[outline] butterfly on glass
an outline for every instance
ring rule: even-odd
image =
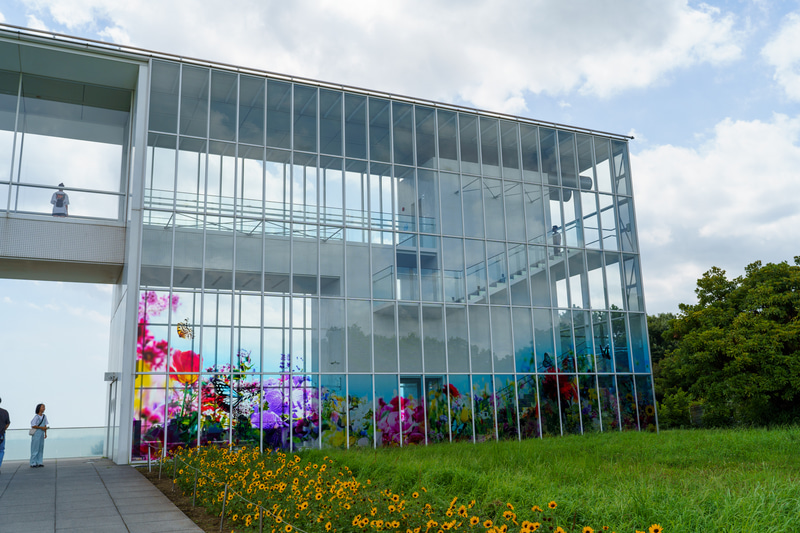
[[[221,405],[227,410],[231,409],[236,410],[243,401],[247,402],[257,396],[258,391],[251,388],[243,387],[232,387],[218,377],[211,380],[213,386],[216,394]]]
[[[542,366],[543,370],[547,370],[553,368],[554,364],[552,359],[549,353],[545,352],[543,357]]]
[[[189,324],[189,320],[187,317],[185,320],[177,324],[177,332],[180,338],[184,338],[191,339],[193,338],[193,331]]]

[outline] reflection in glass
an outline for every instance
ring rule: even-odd
[[[611,167],[609,139],[605,138],[594,137],[595,153],[595,160],[597,177],[595,190],[603,192],[613,192],[611,181]]]
[[[527,248],[524,244],[509,244],[508,254],[509,270],[509,283],[511,290],[511,303],[514,305],[522,305],[529,306],[531,302],[528,285],[527,262],[527,256],[526,252]]]
[[[599,249],[601,245],[599,217],[597,206],[597,194],[590,192],[581,192],[581,206],[583,213],[582,217],[584,241],[587,248]]]
[[[575,156],[574,133],[563,131],[558,131],[557,135],[559,148],[560,164],[562,183],[563,187],[578,188],[577,176],[577,172]]]
[[[585,272],[583,252],[569,249],[567,251],[569,260],[568,264],[570,280],[570,291],[572,306],[574,307],[589,308],[589,295],[587,283],[587,278]]]
[[[398,102],[392,102],[393,137],[392,142],[394,149],[394,163],[397,164],[410,166],[414,165],[413,139],[413,106],[409,104]]]
[[[485,262],[485,256],[484,241],[473,240],[468,239],[465,241],[467,293],[469,303],[486,303],[487,289],[487,277]]]
[[[500,177],[499,154],[498,121],[495,119],[484,117],[480,117],[481,141],[482,176]]]
[[[352,94],[345,94],[345,155],[349,158],[353,158],[366,159],[367,155],[366,142],[367,138],[366,123],[366,97]]]
[[[423,170],[419,170],[417,183],[418,193],[419,231],[425,233],[439,233],[439,202],[437,172]]]
[[[634,229],[633,203],[631,198],[618,197],[619,231],[620,235],[621,249],[628,252],[633,252],[637,251],[637,246]]]
[[[394,173],[395,177],[394,182],[396,189],[395,194],[396,203],[395,207],[396,223],[395,227],[403,231],[416,231],[416,216],[419,209],[419,204],[416,189],[416,178],[414,169],[409,167],[404,167],[394,166]]]
[[[239,110],[239,142],[244,143],[263,146],[265,141],[265,79],[242,75],[240,79]]]
[[[524,208],[523,185],[517,182],[507,181],[504,184],[504,192],[505,214],[507,237],[509,241],[525,242],[525,217]]]
[[[342,152],[343,137],[342,132],[342,112],[343,94],[338,91],[333,91],[325,89],[319,89],[319,100],[320,114],[319,121],[320,153],[341,156]]]
[[[520,180],[521,176],[519,162],[519,137],[517,124],[509,121],[500,121],[501,146],[501,150],[503,170],[503,178]]]
[[[566,375],[560,374],[558,378],[559,393],[561,405],[562,429],[564,434],[582,434],[581,423],[580,402],[578,396],[578,389],[577,376],[573,375]]]
[[[528,308],[512,308],[514,350],[517,372],[536,372],[536,364],[534,350],[534,344],[533,331],[531,323],[531,314]]]
[[[178,96],[180,64],[153,60],[151,70],[151,80],[149,114],[149,130],[172,133],[177,133],[177,124]]]
[[[552,315],[550,309],[533,309],[534,327],[534,335],[536,351],[536,370],[541,373],[555,371],[555,350],[553,338],[553,332]]]
[[[398,306],[398,325],[400,364],[400,372],[422,372],[422,338],[420,334],[420,309],[418,305],[414,304],[402,304]]]
[[[321,426],[320,430],[322,447],[347,448],[347,408],[345,384],[346,375],[341,374],[336,375],[320,375],[320,398]]]
[[[205,68],[182,65],[182,72],[180,114],[180,134],[198,137],[207,137],[208,125],[209,69]]]
[[[368,231],[364,230],[359,230],[351,229],[346,232],[347,239],[345,243],[347,271],[346,269],[347,291],[348,297],[362,297],[366,298],[370,296],[369,257]],[[375,297],[381,297],[377,293]]]
[[[210,110],[209,123],[209,136],[213,139],[232,141],[236,140],[238,82],[236,74],[211,69],[211,78]]]
[[[572,321],[571,312],[566,310],[554,311],[554,322],[558,324],[558,333],[556,337],[557,347],[557,364],[559,372],[575,372],[575,353],[572,335]]]
[[[293,270],[292,283],[292,292],[312,295],[317,294],[318,274],[317,258],[318,250],[318,237],[319,227],[311,224],[293,224],[292,251],[292,266]]]
[[[374,301],[372,304],[373,318],[374,358],[374,370],[377,372],[397,372],[398,368],[398,360],[396,326],[396,309],[393,302]]]
[[[618,375],[617,380],[619,396],[619,405],[621,425],[622,430],[634,430],[638,429],[638,424],[637,407],[634,392],[633,375]]]
[[[467,314],[465,306],[446,306],[446,322],[447,340],[448,368],[450,372],[470,372],[469,351],[469,347],[467,329]]]
[[[450,437],[449,410],[448,400],[449,396],[449,390],[446,385],[444,380],[444,376],[425,376],[426,406],[427,410],[426,417],[426,435],[427,443],[436,443],[449,441]]]
[[[398,235],[398,241],[396,249],[398,298],[402,300],[419,300],[419,263],[417,245],[417,235],[402,233]]]
[[[437,168],[435,147],[436,143],[435,110],[431,108],[420,106],[415,107],[416,132],[417,166],[428,168]]]
[[[493,395],[492,377],[489,375],[472,375],[472,392],[474,403],[474,415],[475,437],[476,442],[483,442],[496,439],[494,393]]]
[[[599,402],[598,390],[596,382],[597,375],[579,375],[580,391],[580,405],[583,428],[584,433],[593,432],[598,432],[602,430],[600,413],[598,400]]]
[[[559,185],[558,174],[558,159],[556,147],[556,131],[546,128],[540,128],[541,168],[545,183],[556,186]]]
[[[476,116],[458,113],[460,148],[461,170],[462,174],[467,174],[480,175],[480,170],[478,143],[478,120]]]
[[[442,305],[422,305],[422,311],[423,344],[424,354],[424,366],[425,372],[444,372],[446,369],[446,354],[444,328],[443,313]]]
[[[524,186],[524,199],[528,242],[532,243],[543,244],[548,243],[548,231],[550,230],[545,219],[545,202],[541,185],[526,184]],[[546,208],[549,209],[549,202]]]
[[[440,173],[441,200],[442,212],[446,214],[442,219],[442,233],[448,235],[463,235],[462,220],[461,184],[459,176],[455,174],[445,173]]]
[[[466,375],[450,375],[448,388],[451,419],[451,429],[452,441],[457,442],[469,442],[473,441],[473,417],[471,395],[470,378]]]
[[[633,366],[634,372],[641,373],[648,373],[651,371],[646,324],[646,318],[644,314],[634,313],[629,314],[631,355],[633,362]]]
[[[494,372],[514,372],[514,361],[512,344],[511,317],[510,309],[507,307],[499,307],[491,306],[491,313],[492,335],[492,351],[494,359]]]
[[[442,251],[444,282],[444,296],[446,302],[458,302],[463,303],[465,300],[465,276],[463,239],[447,238],[442,238]]]
[[[619,422],[619,406],[616,392],[615,377],[612,375],[598,375],[598,387],[602,427],[603,431],[618,431],[620,427]]]
[[[489,302],[493,304],[506,304],[510,303],[508,299],[508,288],[509,284],[508,271],[508,264],[506,260],[506,244],[501,242],[487,241],[486,246],[487,259],[486,262],[488,267],[489,283],[488,289],[489,295]]]
[[[420,235],[420,266],[421,288],[421,299],[424,301],[442,301],[442,286],[441,255],[440,238],[437,236],[432,236]]]
[[[595,372],[593,341],[592,329],[589,316],[589,312],[581,311],[572,311],[575,340],[576,363],[578,372]]]
[[[471,372],[492,372],[492,367],[491,353],[489,311],[488,306],[480,306],[474,305],[468,307],[471,362]]]
[[[541,412],[541,432],[543,436],[561,436],[561,417],[559,407],[559,403],[558,378],[554,371],[538,376],[540,408]]]
[[[370,302],[365,300],[347,300],[347,347],[348,363],[347,368],[348,372],[370,372],[372,368],[372,326],[371,321],[372,315]]]
[[[624,298],[621,277],[621,265],[618,253],[605,253],[606,284],[608,292],[608,301],[610,309],[624,309]]]
[[[542,183],[542,178],[539,169],[539,154],[538,129],[536,126],[525,124],[520,124],[521,138],[521,148],[523,175],[523,179],[528,182]]]
[[[354,368],[350,368],[356,362],[351,359],[361,355],[360,351],[345,352],[345,301],[338,299],[319,299],[320,340],[319,349],[321,372],[339,372],[347,370],[354,371],[363,370],[363,366],[360,370],[356,364]],[[351,360],[345,361],[346,352]],[[367,350],[367,360],[369,357],[369,350]]]
[[[376,161],[391,162],[391,148],[390,144],[391,126],[391,111],[389,101],[375,98],[369,98],[369,159]]]
[[[625,317],[625,313],[615,312],[611,312],[611,320],[613,336],[614,358],[617,372],[631,372],[629,352],[629,345]]]
[[[656,431],[656,414],[652,383],[650,376],[640,376],[635,376],[635,382],[637,394],[637,403],[639,418],[639,422],[641,430]]]
[[[481,178],[469,176],[462,176],[460,194],[463,200],[464,220],[464,232],[467,237],[484,238],[484,222],[482,198],[482,183]]]
[[[348,446],[353,447],[374,447],[374,441],[373,387],[371,375],[359,375],[349,374],[348,379],[349,390],[348,395],[348,431],[349,435]]]
[[[320,218],[323,223],[336,224],[343,225],[344,204],[342,160],[338,158],[328,157],[320,157]]]
[[[592,312],[593,336],[594,340],[595,358],[598,372],[614,372],[614,367],[612,357],[611,335],[610,333],[609,312],[595,311]]]
[[[519,408],[519,424],[522,439],[541,437],[541,432],[539,416],[539,407],[537,399],[536,375],[525,375],[523,376],[517,376],[517,384]]]
[[[458,138],[456,122],[456,113],[439,109],[437,110],[438,126],[438,141],[440,169],[459,172],[458,155]]]
[[[270,79],[267,82],[267,145],[274,147],[287,149],[291,148],[291,84]]]
[[[505,211],[503,203],[503,186],[501,180],[489,179],[483,179],[483,196],[486,214],[486,236],[490,239],[505,240]]]
[[[309,152],[315,152],[317,148],[317,88],[298,85],[294,85],[294,116],[293,120],[294,132],[294,149]]]
[[[628,173],[628,160],[627,143],[616,140],[612,140],[613,173],[616,185],[615,192],[620,195],[630,195],[630,186],[628,182],[629,178]]]

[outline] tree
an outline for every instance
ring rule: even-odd
[[[650,350],[654,379],[660,378],[660,363],[666,354],[674,350],[677,346],[677,342],[670,330],[670,322],[678,317],[673,313],[660,313],[659,315],[647,315],[647,322]],[[656,387],[656,400],[661,401],[663,397],[663,393]]]
[[[659,365],[657,388],[667,397],[685,393],[703,403],[703,423],[710,425],[748,424],[763,425],[800,421],[800,256],[796,256],[794,267],[786,262],[763,265],[758,261],[746,267],[744,276],[729,280],[723,270],[714,267],[698,280],[697,294],[698,303],[694,305],[680,304],[680,316],[671,322],[663,336],[675,339],[676,347],[664,355]]]

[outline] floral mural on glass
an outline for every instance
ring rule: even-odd
[[[496,434],[494,412],[495,414],[494,398],[491,375],[474,375],[472,388],[474,407],[474,414],[475,436],[476,442],[482,442],[488,440],[494,440]]]
[[[634,430],[638,428],[636,403],[634,395],[633,378],[631,375],[618,375],[617,378],[619,393],[619,401],[621,420],[621,426],[623,430]]]
[[[463,375],[451,375],[449,378],[448,391],[448,395],[450,403],[451,423],[451,432],[453,441],[473,441],[472,408],[471,395],[467,393],[463,393],[460,391],[469,391],[470,387],[469,380],[469,376]]]
[[[517,426],[517,415],[516,384],[513,376],[495,376],[498,436],[500,440],[517,440],[519,434]]]
[[[523,375],[518,377],[517,385],[518,391],[520,429],[522,438],[537,438],[541,436],[541,431],[539,419],[539,408],[537,398],[536,377],[533,375]]]
[[[592,432],[601,431],[600,413],[598,407],[598,391],[596,385],[596,375],[579,375],[580,391],[580,403],[582,423],[584,432]]]
[[[449,426],[448,409],[449,387],[445,386],[443,377],[426,377],[427,421],[427,437],[428,443],[433,443],[447,441],[449,440]]]
[[[352,375],[348,377],[349,389],[347,406],[349,417],[348,422],[349,446],[364,447],[374,447],[374,424],[372,395],[372,375]]]
[[[320,402],[321,410],[321,439],[323,447],[334,447],[343,448],[347,447],[347,404],[343,386],[345,381],[345,375],[322,375],[321,380]]]
[[[637,401],[640,425],[642,430],[652,431],[656,430],[656,416],[651,380],[649,375],[637,375],[635,378],[637,393]]]
[[[578,393],[577,379],[575,375],[568,375],[560,374],[558,377],[558,385],[561,407],[562,427],[564,434],[581,434],[581,417]]]
[[[384,391],[384,393],[378,396],[375,414],[375,422],[378,433],[378,446],[397,446],[413,444],[424,442],[424,403],[413,397],[404,397],[398,394],[395,387],[392,394],[387,394],[393,384],[396,388],[397,376],[376,376],[376,391]]]
[[[542,432],[542,436],[557,436],[561,435],[561,427],[559,405],[558,379],[554,369],[551,365],[546,374],[538,376],[539,384],[539,392]]]
[[[616,391],[615,378],[613,375],[598,375],[598,389],[599,393],[600,409],[603,431],[619,430],[619,409]]]

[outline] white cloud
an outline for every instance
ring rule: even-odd
[[[800,208],[795,193],[800,187],[800,118],[775,114],[769,122],[724,120],[716,125],[713,137],[698,148],[666,145],[632,154],[632,164],[648,311],[653,312],[677,310],[677,302],[694,303],[695,280],[714,265],[724,269],[731,275],[740,275],[747,264],[757,260],[766,262],[789,261],[797,254],[796,239],[790,238],[800,226]]]
[[[800,40],[798,36],[800,32],[800,13],[791,13],[783,19],[780,29],[770,41],[762,48],[762,54],[768,63],[775,68],[774,78],[784,90],[789,98],[800,101]]]
[[[657,83],[672,71],[698,64],[720,64],[740,57],[733,17],[703,5],[692,8],[685,0],[597,2],[593,0],[569,2],[486,0],[456,3],[445,0],[409,0],[405,2],[333,1],[266,2],[255,0],[237,1],[235,9],[217,0],[199,0],[192,3],[173,1],[159,3],[157,13],[152,3],[141,0],[27,0],[28,8],[77,33],[89,31],[123,44],[388,91],[451,101],[458,100],[499,111],[524,112],[526,92],[558,95],[572,91],[605,97],[627,89],[644,87]]]
[[[44,22],[35,16],[30,14],[27,18],[27,27],[32,29],[46,31],[50,31]]]

